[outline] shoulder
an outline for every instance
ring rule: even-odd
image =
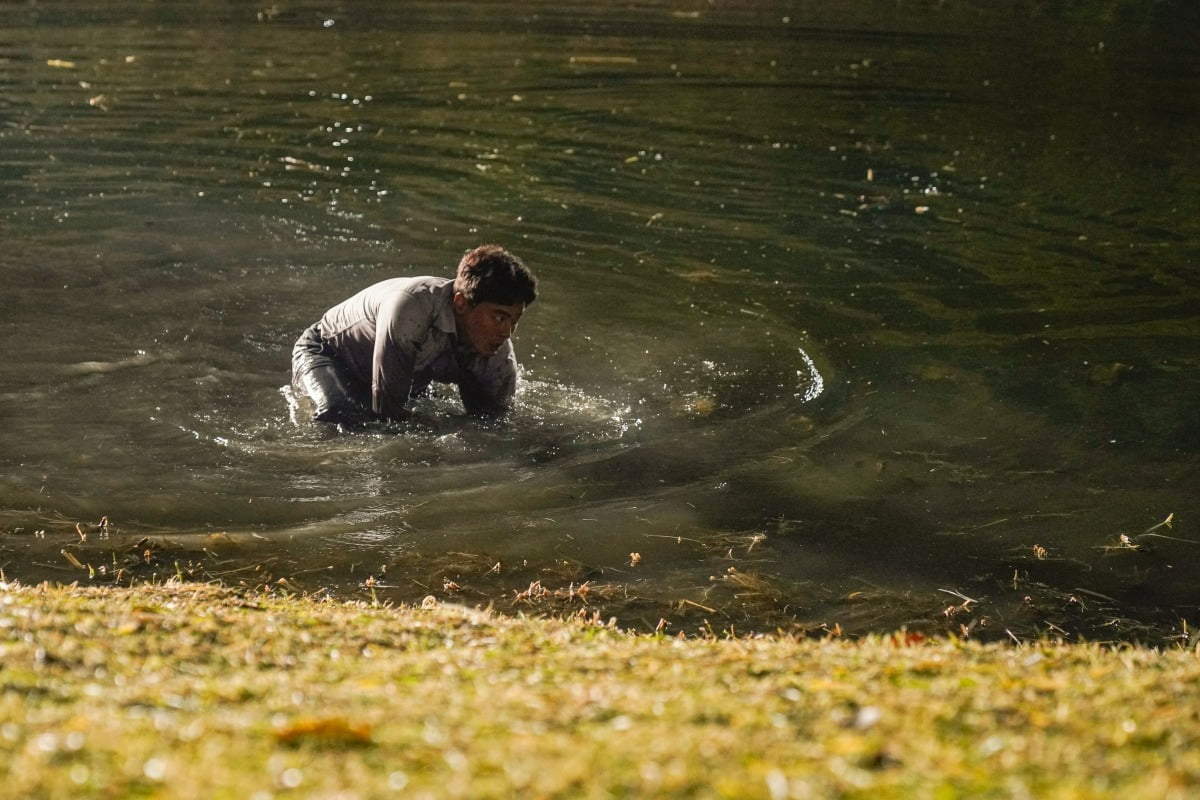
[[[375,284],[367,289],[374,297],[381,312],[402,308],[419,309],[429,312],[441,305],[450,301],[445,297],[444,284],[449,283],[448,279],[422,276],[421,277],[388,279]]]
[[[453,283],[447,279],[428,277],[388,279],[371,287],[378,292],[376,310],[377,324],[393,338],[414,341],[423,340],[433,331],[453,333],[455,327],[452,306],[452,289],[448,294],[445,287]]]
[[[425,276],[416,277],[399,277],[382,280],[368,287],[364,291],[381,300],[396,300],[408,297],[431,297],[439,294],[443,284],[450,283],[450,279]]]

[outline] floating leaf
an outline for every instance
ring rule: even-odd
[[[276,738],[280,743],[293,745],[303,742],[313,742],[321,744],[350,745],[363,745],[371,743],[371,727],[364,724],[353,724],[342,717],[300,719],[275,731]]]

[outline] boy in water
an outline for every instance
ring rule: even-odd
[[[368,287],[326,311],[321,320],[304,331],[293,349],[293,387],[315,403],[314,420],[351,425],[372,420],[405,420],[412,413],[405,407],[411,398],[422,394],[433,381],[457,383],[464,406],[469,414],[488,417],[503,415],[510,407],[516,390],[517,364],[510,338],[527,306],[537,298],[537,280],[519,258],[497,245],[483,245],[465,253],[453,278],[421,277],[388,279]]]

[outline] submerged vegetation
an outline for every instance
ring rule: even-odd
[[[175,580],[136,587],[0,586],[0,747],[8,796],[203,797],[615,797],[1187,797],[1200,782],[1200,656],[1191,648],[1102,647],[1048,642],[990,645],[902,632],[854,640],[771,636],[710,638],[631,634],[588,619],[538,620],[439,603],[400,607],[304,598],[284,592],[242,592]]]
[[[206,582],[245,592],[280,591],[319,599],[364,601],[374,605],[418,605],[427,599],[512,614],[579,619],[644,633],[709,637],[765,633],[801,637],[858,636],[904,629],[914,634],[1017,644],[1039,639],[1168,647],[1192,643],[1189,622],[1176,608],[1137,604],[1135,595],[1148,580],[1142,576],[1123,597],[1086,585],[1093,567],[1035,544],[1009,548],[1000,571],[963,583],[899,590],[861,581],[798,584],[775,573],[772,568],[786,557],[777,544],[797,536],[796,523],[783,519],[771,530],[691,532],[689,536],[659,536],[674,552],[632,551],[616,565],[587,564],[556,553],[514,560],[483,552],[402,549],[367,563],[362,553],[329,552],[325,567],[290,555],[285,541],[253,532],[156,534],[125,530],[105,516],[97,524],[43,517],[36,524],[0,529],[0,581],[83,583],[99,586],[133,587],[173,581]],[[1162,548],[1193,548],[1199,543],[1172,534],[1173,514],[1140,533],[1111,535],[1096,544],[1096,556],[1121,574],[1152,575],[1176,562]],[[686,565],[674,557],[686,550]]]

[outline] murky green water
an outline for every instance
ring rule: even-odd
[[[559,3],[7,3],[0,35],[0,336],[0,561],[7,579],[109,581],[188,575],[402,601],[426,597],[534,611],[601,613],[631,627],[885,630],[901,625],[995,638],[1049,632],[1161,640],[1200,620],[1199,458],[1200,176],[1194,145],[1200,107],[1196,14],[1182,3],[1033,4],[994,11],[991,3],[664,3],[627,5]],[[330,304],[386,275],[448,273],[462,251],[485,240],[506,244],[537,270],[543,289],[516,338],[525,371],[520,410],[502,427],[462,421],[452,394],[426,401],[443,421],[438,427],[343,436],[292,421],[285,394],[292,341]]]

